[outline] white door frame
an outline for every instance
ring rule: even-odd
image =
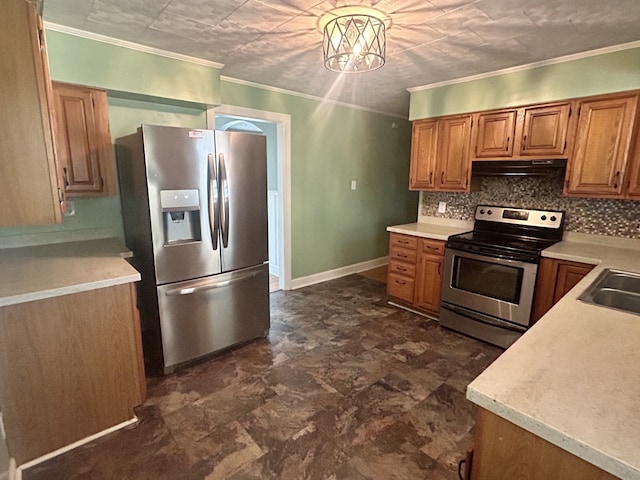
[[[278,207],[280,220],[279,225],[279,236],[280,240],[278,247],[280,260],[281,259],[279,279],[279,287],[284,290],[291,290],[291,118],[289,114],[285,114],[229,105],[207,108],[207,128],[215,129],[215,114],[232,116],[247,120],[261,120],[276,123],[277,127],[277,157],[278,171],[277,186],[279,194]]]

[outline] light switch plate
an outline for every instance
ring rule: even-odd
[[[440,201],[438,205],[438,213],[445,213],[446,211],[446,202]]]

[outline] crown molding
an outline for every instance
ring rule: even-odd
[[[221,75],[220,80],[237,84],[289,95],[307,99],[322,103],[337,105],[353,109],[365,111],[397,118],[407,120],[409,115],[405,116],[369,108],[357,105],[317,96],[266,85]]]
[[[224,64],[219,63],[199,58],[167,51],[107,36],[49,22],[45,21],[45,29],[96,41],[126,48],[142,52],[191,63],[219,69],[223,68]]]
[[[581,59],[640,47],[640,41],[635,41],[627,43],[564,56],[542,61],[514,67],[512,67],[476,75],[414,87],[408,88],[407,91],[411,93],[462,83],[499,76],[507,74],[525,71],[541,67],[558,64]]]

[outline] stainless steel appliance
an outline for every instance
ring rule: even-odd
[[[268,279],[266,141],[264,135],[144,125],[134,134],[117,140],[117,153],[126,241],[134,255],[132,260],[142,277],[138,292],[146,359],[168,373],[183,364],[236,344],[267,335],[270,325]]]
[[[440,319],[441,325],[505,348],[510,345],[525,332],[530,325],[530,318],[538,265],[542,250],[562,239],[564,223],[564,212],[536,210],[480,205],[476,207],[474,231],[449,237],[445,254]]]

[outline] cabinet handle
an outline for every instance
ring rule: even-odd
[[[406,240],[398,240],[398,243],[403,244],[407,244],[410,242]]]
[[[440,248],[436,247],[430,245],[425,246],[428,248],[426,249],[433,250],[440,250],[438,249]]]
[[[445,173],[443,170],[441,173],[441,185],[445,184],[444,183],[444,177]]]
[[[507,137],[506,141],[507,145],[505,147],[505,151],[508,151],[509,145],[510,137]]]
[[[403,258],[407,258],[409,257],[405,254],[397,254],[398,257]]]
[[[440,262],[438,265],[438,274],[440,277],[441,273],[441,268],[442,264]]]
[[[69,183],[68,178],[67,169],[65,166],[63,169],[63,178],[65,190],[68,186],[69,188]]]
[[[429,177],[429,184],[433,183],[432,182],[433,176],[433,171],[431,171]]]
[[[407,270],[406,268],[402,267],[397,267],[397,270],[402,272],[406,272]]]
[[[616,179],[614,183],[614,189],[617,189],[620,178],[621,171],[617,171],[616,175]]]
[[[395,281],[397,284],[406,285],[406,282],[398,280],[395,280]]]

